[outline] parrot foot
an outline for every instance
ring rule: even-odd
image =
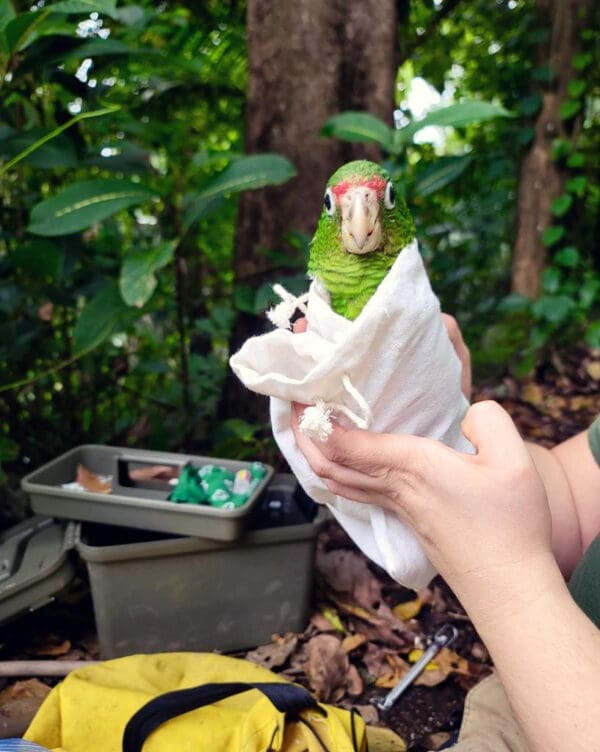
[[[297,310],[300,310],[305,316],[307,312],[306,303],[308,296],[307,294],[297,297],[290,293],[280,284],[273,284],[273,290],[281,299],[280,303],[266,312],[268,319],[278,328],[290,329],[292,318]]]

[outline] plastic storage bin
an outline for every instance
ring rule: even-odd
[[[34,517],[11,528],[0,535],[0,625],[25,612],[37,609],[51,601],[56,593],[70,582],[75,572],[75,565],[70,550],[74,544],[74,524],[58,523],[48,518],[42,517]]]
[[[234,473],[250,466],[249,462],[95,445],[84,445],[73,449],[31,473],[22,480],[22,487],[29,495],[33,511],[38,514],[67,519],[101,523],[183,535],[190,535],[219,540],[234,540],[241,534],[253,509],[273,474],[273,469],[265,464],[267,472],[246,503],[235,509],[224,509],[206,505],[179,504],[166,500],[173,487],[166,481],[152,480],[136,481],[131,478],[130,469],[156,465],[166,465],[180,468],[189,462],[198,467],[209,464],[219,465]],[[74,481],[79,463],[98,475],[112,476],[112,492],[107,494],[65,489],[62,485]]]
[[[211,650],[234,651],[270,642],[272,634],[304,630],[312,587],[316,538],[318,530],[327,513],[322,507],[314,519],[313,503],[303,496],[292,475],[275,476],[250,522],[255,529],[248,530],[234,544],[187,537],[169,538],[142,532],[86,523],[80,524],[76,548],[88,569],[101,653],[105,659],[132,653],[189,650]]]

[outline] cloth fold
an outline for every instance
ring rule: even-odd
[[[394,264],[354,322],[341,317],[332,310],[327,292],[317,280],[312,280],[307,297],[307,331],[300,334],[281,328],[248,340],[230,360],[231,368],[248,388],[271,398],[270,410],[273,433],[279,447],[304,490],[317,502],[328,505],[336,518],[366,555],[383,568],[399,583],[414,589],[424,587],[436,574],[416,538],[398,518],[376,506],[362,504],[334,495],[312,471],[297,447],[291,428],[290,401],[313,405],[323,404],[342,425],[352,425],[351,412],[375,432],[412,434],[437,439],[460,451],[473,452],[472,446],[461,433],[460,424],[468,405],[461,391],[461,366],[442,322],[439,302],[432,290],[418,248],[414,240],[400,252]]]

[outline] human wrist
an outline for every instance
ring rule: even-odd
[[[515,612],[526,613],[530,606],[542,597],[554,596],[561,590],[566,591],[564,580],[551,551],[542,551],[512,562],[504,562],[470,571],[453,582],[449,583],[465,608],[483,638],[486,631],[492,634],[513,624]]]

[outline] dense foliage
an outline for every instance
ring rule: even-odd
[[[255,455],[270,451],[255,444],[257,428],[241,420],[218,422],[235,300],[242,308],[244,295],[235,292],[232,253],[236,214],[235,194],[292,177],[294,167],[278,155],[243,156],[243,126],[247,69],[243,2],[168,3],[96,1],[91,16],[87,0],[29,3],[0,1],[0,461],[14,476],[84,441]],[[520,159],[532,136],[532,124],[541,102],[536,85],[553,74],[535,62],[535,46],[548,30],[538,25],[531,0],[474,0],[441,21],[434,35],[414,33],[429,26],[439,4],[414,0],[403,46],[408,58],[397,75],[402,130],[369,121],[389,163],[403,181],[418,223],[419,239],[443,308],[458,315],[480,366],[503,367],[511,361],[530,368],[550,337],[581,338],[599,346],[597,244],[599,123],[599,32],[587,27],[565,118],[584,116],[574,139],[554,145],[556,157],[573,173],[553,208],[556,220],[544,238],[551,254],[542,296],[534,303],[510,295],[510,260]],[[446,126],[437,145],[419,142],[408,89],[420,77],[457,99],[480,100],[430,117],[431,123]],[[328,123],[325,134],[345,138],[343,119]]]

